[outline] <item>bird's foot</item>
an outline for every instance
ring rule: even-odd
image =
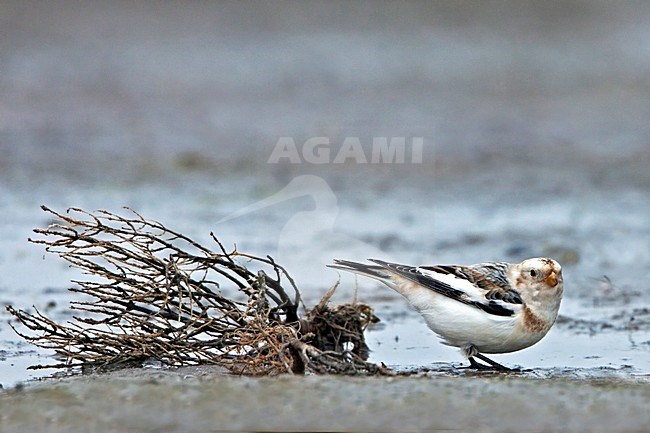
[[[470,366],[466,368],[479,370],[502,371],[506,372],[510,372],[521,371],[518,369],[512,369],[502,365],[480,354],[475,354],[475,355],[468,358],[470,362]],[[478,362],[473,358],[475,357],[485,362],[489,365],[482,364]]]

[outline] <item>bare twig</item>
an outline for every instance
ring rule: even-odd
[[[152,358],[169,365],[216,364],[242,374],[298,373],[307,370],[319,373],[357,374],[387,374],[389,370],[366,362],[368,352],[363,333],[368,324],[376,319],[368,305],[353,303],[329,309],[328,302],[336,286],[331,289],[316,307],[300,319],[298,309],[302,302],[299,290],[286,270],[268,256],[263,258],[226,249],[214,234],[209,234],[218,247],[216,252],[155,221],[148,220],[129,208],[126,216],[105,211],[89,212],[76,208],[69,209],[65,214],[41,206],[58,221],[45,229],[34,229],[39,237],[30,241],[59,256],[93,278],[75,282],[78,286],[69,290],[88,296],[70,304],[82,314],[63,324],[54,322],[36,309],[32,313],[9,306],[8,310],[29,332],[13,329],[22,337],[38,346],[54,350],[66,360],[62,363],[32,368],[84,366],[89,367],[106,367],[120,365],[137,365]]]

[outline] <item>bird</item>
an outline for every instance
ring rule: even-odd
[[[468,368],[500,370],[507,371],[511,369],[488,358],[483,354],[497,354],[514,352],[534,345],[546,335],[556,321],[563,293],[563,283],[562,268],[558,262],[549,258],[530,258],[519,263],[489,262],[467,265],[410,266],[373,259],[368,259],[373,265],[337,259],[329,267],[354,273],[379,281],[401,294],[423,317],[429,328],[442,339],[443,344],[459,348],[470,364]],[[480,363],[477,358],[487,364]]]

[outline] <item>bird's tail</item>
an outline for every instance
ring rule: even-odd
[[[383,283],[391,285],[391,275],[386,268],[378,265],[365,264],[346,260],[335,259],[333,264],[327,266],[331,268],[347,271],[374,279]]]

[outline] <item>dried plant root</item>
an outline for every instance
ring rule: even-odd
[[[376,319],[368,305],[356,303],[330,308],[328,302],[336,286],[329,291],[318,305],[299,318],[299,310],[302,304],[299,290],[285,269],[268,256],[264,258],[225,249],[216,236],[211,234],[216,247],[215,251],[129,209],[124,216],[105,211],[89,212],[74,207],[63,214],[42,206],[43,210],[51,214],[56,221],[45,229],[34,229],[39,238],[29,241],[45,246],[46,251],[57,255],[91,277],[69,290],[79,294],[81,299],[71,302],[71,308],[80,313],[65,323],[56,323],[36,309],[32,312],[8,306],[8,310],[28,331],[13,329],[22,337],[40,347],[54,350],[63,362],[52,365],[38,365],[31,368],[64,368],[76,366],[98,368],[137,365],[149,360],[156,360],[171,366],[206,364],[219,365],[239,374],[260,375],[308,372],[338,374],[390,374],[388,369],[367,362],[368,352],[364,337],[365,328]]]

